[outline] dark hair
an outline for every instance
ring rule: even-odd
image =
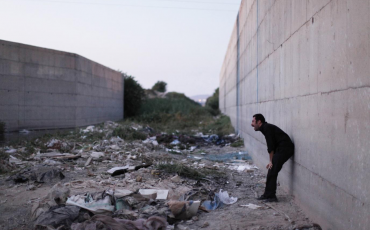
[[[261,114],[256,114],[252,116],[255,118],[256,122],[261,121],[263,123],[265,123],[266,122],[264,116]]]

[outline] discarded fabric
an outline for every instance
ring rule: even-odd
[[[80,208],[75,206],[62,206],[60,207],[56,206],[58,207],[53,207],[48,211],[40,215],[35,222],[35,226],[39,226],[46,227],[51,226],[55,228],[58,228],[62,226],[67,227],[71,226],[73,222],[79,215]]]

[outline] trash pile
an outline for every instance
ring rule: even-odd
[[[194,135],[158,133],[151,128],[135,124],[125,125],[110,121],[96,126],[92,126],[62,135],[51,135],[36,138],[31,143],[5,146],[0,148],[0,160],[7,173],[0,177],[0,186],[5,189],[22,190],[32,194],[47,188],[43,196],[28,199],[24,206],[31,207],[27,210],[31,218],[28,223],[31,229],[70,229],[74,230],[117,229],[151,230],[162,229],[191,229],[213,227],[210,223],[197,224],[201,217],[232,206],[254,210],[263,210],[264,207],[239,201],[241,193],[236,193],[242,182],[234,182],[236,177],[254,178],[256,182],[262,179],[257,167],[253,165],[250,156],[240,148],[235,148],[230,145],[243,140],[233,134],[222,137],[198,133]],[[257,183],[248,187],[250,191],[264,186]],[[2,207],[8,204],[8,199],[1,199]]]
[[[36,190],[43,186],[52,186],[47,196],[31,200],[32,208],[31,213],[34,229],[172,229],[180,221],[196,221],[196,216],[203,212],[209,212],[225,205],[235,204],[237,198],[229,196],[228,192],[220,190],[216,192],[219,187],[220,173],[200,173],[199,168],[216,171],[222,168],[227,169],[232,163],[215,166],[204,164],[199,164],[199,159],[191,159],[198,155],[203,156],[207,153],[200,149],[205,146],[228,146],[239,139],[236,135],[232,135],[221,138],[216,135],[204,135],[200,132],[195,136],[160,133],[156,133],[149,127],[144,127],[134,124],[128,128],[124,128],[118,123],[108,121],[99,126],[89,126],[74,133],[73,139],[67,135],[63,138],[52,136],[46,139],[38,138],[33,141],[32,153],[26,154],[29,149],[22,147],[5,146],[1,150],[9,157],[7,163],[14,172],[6,178],[6,182],[18,187],[27,186],[27,191]],[[133,135],[127,132],[139,132],[141,136],[147,137],[132,141],[127,141],[113,134],[125,131],[124,136]],[[173,172],[160,167],[166,165],[170,167],[175,166],[179,161],[188,174],[184,173],[180,170]],[[198,177],[192,177],[193,172],[197,173]],[[229,158],[239,160],[234,156]],[[184,157],[181,160],[175,157]]]

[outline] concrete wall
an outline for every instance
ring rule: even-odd
[[[75,54],[58,51],[26,45],[0,40],[0,119],[6,122],[7,128],[11,131],[21,129],[42,129],[65,128],[99,123],[108,120],[118,120],[123,118],[123,79],[120,73]]]
[[[263,113],[268,122],[275,124],[287,132],[296,144],[295,157],[286,164],[279,177],[282,186],[292,193],[305,212],[325,229],[366,230],[370,229],[370,109],[370,1],[366,0],[243,0],[240,9],[229,44],[220,76],[220,105],[222,112],[230,116],[233,124],[245,139],[245,146],[258,166],[264,167],[268,161],[268,156],[264,136],[259,132],[255,132],[250,125],[254,113]]]

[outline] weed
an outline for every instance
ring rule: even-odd
[[[184,177],[197,180],[202,179],[208,176],[222,178],[226,177],[226,173],[215,170],[209,169],[194,169],[189,167],[182,164],[160,164],[156,167],[160,170],[162,170],[168,173],[176,173],[181,176]]]
[[[224,115],[221,115],[221,116],[214,121],[215,122],[210,122],[210,123],[204,126],[203,131],[205,133],[215,133],[219,136],[222,136],[227,135],[234,132],[234,128],[233,128],[229,117]]]
[[[244,141],[245,140],[241,139],[235,142],[230,145],[232,147],[243,147],[244,145]]]
[[[144,140],[147,138],[147,134],[141,132],[133,129],[134,128],[128,127],[119,127],[114,129],[112,135],[114,136],[118,136],[123,139],[126,140]]]

